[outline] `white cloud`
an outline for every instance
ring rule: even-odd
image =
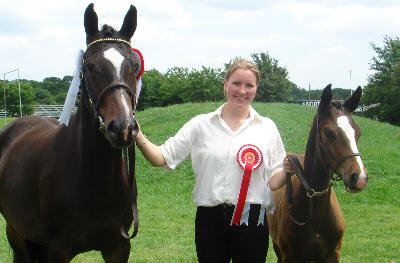
[[[64,1],[42,0],[0,0],[0,22],[3,26],[0,30],[0,46],[2,53],[0,60],[0,73],[15,67],[23,68],[22,74],[27,78],[41,80],[45,77],[52,76],[62,77],[72,73],[77,49],[85,46],[85,36],[83,24],[83,14],[88,4],[92,1],[99,18],[99,24],[109,24],[119,29],[131,3],[138,8],[138,25],[132,44],[143,52],[146,68],[155,68],[163,72],[174,66],[184,66],[190,68],[199,68],[203,65],[213,67],[223,67],[224,63],[237,56],[249,58],[251,53],[266,52],[279,61],[279,65],[287,68],[291,80],[301,87],[308,87],[308,81],[315,88],[320,88],[331,82],[337,87],[346,87],[349,83],[348,71],[351,67],[353,73],[352,82],[365,85],[369,70],[370,59],[374,55],[369,42],[379,43],[385,35],[396,36],[400,27],[400,4],[396,1],[353,1],[335,0],[319,1],[255,0],[250,2],[243,0],[134,0],[76,0]]]

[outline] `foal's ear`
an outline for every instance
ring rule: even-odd
[[[137,25],[137,10],[135,6],[131,5],[130,8],[125,16],[123,23],[120,30],[121,35],[125,40],[130,41],[136,29]]]
[[[343,105],[346,109],[347,111],[352,112],[358,107],[362,93],[362,90],[360,86],[358,86],[358,87],[354,93],[353,93],[351,97],[350,97],[345,101]]]
[[[332,93],[331,84],[328,84],[324,89],[322,93],[320,103],[318,109],[319,112],[321,112],[328,108],[332,99]]]
[[[88,45],[90,41],[89,41],[91,37],[93,37],[97,32],[98,34],[98,17],[95,11],[94,10],[94,4],[92,3],[90,4],[89,4],[85,11],[84,18],[84,24],[85,30],[87,37],[87,43]]]

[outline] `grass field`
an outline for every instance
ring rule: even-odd
[[[334,186],[347,224],[342,250],[342,263],[365,262],[387,263],[393,260],[400,262],[400,134],[400,128],[359,117],[354,117],[364,133],[359,142],[359,148],[369,173],[369,183],[366,189],[358,194],[350,194],[344,191],[343,183],[338,183]],[[140,222],[139,234],[132,242],[130,262],[180,262],[184,263],[197,262],[194,241],[194,228],[195,206],[192,202],[191,192],[194,182],[190,161],[183,162],[173,173],[165,173],[162,169],[151,167],[139,153],[137,159],[137,170],[139,198],[138,202]],[[262,115],[267,116],[275,121],[279,129],[287,151],[300,153],[304,152],[309,130],[316,108],[284,104],[262,104],[254,103],[254,108]],[[164,108],[152,108],[137,114],[142,130],[153,143],[160,144],[175,133],[183,124],[195,115],[215,110],[221,104],[215,103],[177,105]],[[5,223],[1,216],[0,227],[0,262],[12,262],[12,255],[5,234]],[[76,257],[72,262],[77,263],[89,263],[104,262],[98,252],[90,252]],[[270,245],[267,262],[276,262],[276,258]]]

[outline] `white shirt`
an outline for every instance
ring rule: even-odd
[[[179,130],[175,136],[170,138],[160,147],[167,165],[165,169],[170,171],[190,156],[196,181],[193,191],[193,201],[199,206],[215,206],[222,203],[236,205],[244,170],[239,166],[236,157],[241,146],[248,144],[256,145],[261,151],[263,155],[263,162],[259,169],[253,171],[250,182],[246,202],[253,204],[260,204],[267,207],[267,211],[272,212],[274,208],[274,203],[272,192],[267,185],[271,176],[283,168],[282,163],[286,153],[278,130],[275,124],[271,119],[261,116],[250,106],[250,117],[234,132],[222,118],[222,110],[225,104],[215,111],[207,114],[202,114],[195,117],[188,122]]]

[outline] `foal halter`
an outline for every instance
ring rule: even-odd
[[[332,187],[333,182],[341,180],[340,176],[334,177],[334,174],[343,162],[350,158],[357,156],[361,157],[360,153],[353,153],[345,156],[339,159],[323,144],[321,139],[319,127],[319,114],[317,114],[316,119],[316,125],[318,140],[318,145],[319,149],[318,153],[318,157],[323,165],[325,172],[329,175],[330,179],[327,188],[321,191],[316,191],[310,187],[307,181],[304,176],[304,171],[298,159],[295,155],[291,155],[288,157],[290,161],[294,167],[296,171],[295,175],[297,176],[301,184],[304,188],[310,204],[310,210],[309,215],[305,222],[301,222],[295,219],[289,210],[288,214],[292,222],[296,224],[301,226],[306,224],[312,211],[313,207],[311,200],[311,198],[321,196],[329,192],[331,185]],[[291,174],[287,173],[286,176],[286,192],[288,203],[291,204],[293,203],[293,199],[291,178]],[[331,159],[335,161],[335,165],[334,168],[329,167],[328,168],[321,155],[322,151],[327,153]]]
[[[342,163],[349,159],[353,157],[360,156],[361,158],[361,153],[352,153],[345,156],[339,159],[324,145],[321,139],[320,131],[319,126],[319,114],[317,114],[316,121],[316,125],[318,141],[319,149],[319,153],[318,155],[322,163],[325,170],[329,175],[330,173],[330,178],[334,181],[339,181],[342,179],[338,176],[334,176],[335,173]],[[322,151],[328,154],[331,159],[335,161],[335,165],[334,168],[328,168],[327,170],[326,164],[323,159],[321,155]]]

